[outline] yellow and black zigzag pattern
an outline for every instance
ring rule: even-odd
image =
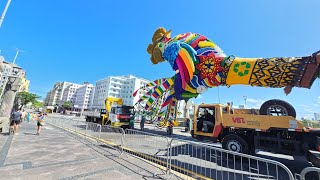
[[[299,72],[304,72],[300,70],[304,70],[305,62],[300,58],[263,58],[261,59],[257,59],[257,61],[253,70],[250,80],[249,84],[253,86],[274,87],[284,87],[288,85],[294,85],[298,83],[301,79],[302,75],[300,77]]]

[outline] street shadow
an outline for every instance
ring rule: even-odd
[[[9,136],[10,135],[9,132],[3,133],[5,132],[1,133],[0,134],[3,136]]]
[[[171,138],[173,138],[185,140],[189,140],[193,139],[191,137],[187,137],[183,135],[176,134],[168,135],[167,131],[166,131],[162,129],[146,129],[145,127],[144,131],[139,130],[141,129],[135,129],[133,130],[137,130],[142,132],[145,132],[153,134],[155,134]],[[183,130],[182,132],[184,132]]]
[[[94,151],[115,162],[116,163],[117,163],[127,170],[131,172],[142,176],[143,179],[162,179],[161,177],[155,176],[153,172],[141,166],[137,163],[133,163],[127,160],[125,159],[127,158],[121,158],[118,153],[115,153],[109,150],[115,150],[115,148],[113,148],[107,145],[101,144],[93,144],[90,140],[86,139],[84,139],[81,137],[75,134],[68,132],[69,135],[93,150]],[[133,165],[134,168],[130,168],[127,164],[123,164],[123,162],[129,163],[129,164]],[[149,176],[144,174],[147,173],[151,175]],[[104,152],[99,151],[98,149],[102,150]],[[138,172],[136,168],[138,168],[139,168],[139,171]],[[154,167],[158,167],[154,165],[153,165]],[[144,171],[146,173],[141,173]],[[149,164],[152,165],[151,163]]]
[[[260,154],[256,154],[256,156],[263,158],[272,160],[280,162],[288,167],[293,174],[300,174],[300,173],[304,168],[308,167],[312,167],[312,164],[305,159],[304,157],[300,156],[292,157],[294,158],[293,160],[284,158],[277,157],[264,155]],[[310,172],[306,174],[306,178],[304,179],[313,180],[320,180],[319,177],[319,175],[315,172]],[[297,165],[298,164],[300,165]]]
[[[183,144],[179,143],[175,145],[173,143],[171,150],[171,159],[172,169],[181,172],[195,172],[195,173],[209,178],[218,179],[253,179],[257,178],[258,179],[263,178],[267,179],[271,178],[282,179],[289,179],[286,171],[279,166],[271,163],[267,163],[263,161],[257,161],[254,157],[250,158],[245,157],[227,153],[216,148],[210,148],[199,145],[184,142]]]
[[[24,133],[24,135],[37,135],[37,133]]]
[[[76,125],[75,127],[79,128],[83,130],[87,129],[86,128],[86,125]]]

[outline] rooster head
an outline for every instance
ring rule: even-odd
[[[156,64],[164,61],[164,58],[162,56],[165,44],[169,39],[170,41],[171,30],[168,31],[167,32],[165,28],[159,27],[154,33],[152,39],[152,44],[149,44],[147,50],[147,52],[151,55],[150,59],[153,64]]]

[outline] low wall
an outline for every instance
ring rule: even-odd
[[[10,117],[0,117],[0,134],[3,130],[3,128],[4,130],[6,126],[9,126],[9,121],[10,123],[9,118]]]

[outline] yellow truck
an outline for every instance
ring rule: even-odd
[[[304,155],[311,163],[320,168],[320,129],[307,128],[299,121],[295,117],[296,114],[294,108],[288,103],[281,100],[269,100],[264,103],[260,109],[232,109],[230,105],[216,104],[200,104],[195,111],[193,122],[193,130],[190,131],[193,138],[200,140],[210,140],[214,142],[219,142],[222,144],[222,148],[232,151],[249,154],[254,153],[256,149],[261,149],[260,150],[291,155]]]
[[[123,105],[123,102],[121,98],[106,97],[105,104],[106,109],[103,109],[99,111],[101,112],[90,111],[86,112],[85,117],[86,115],[86,121],[88,122],[92,122],[99,123],[103,125],[109,125],[113,127],[117,127],[128,128],[129,126],[130,119],[134,114],[134,108],[133,106],[129,106]]]

